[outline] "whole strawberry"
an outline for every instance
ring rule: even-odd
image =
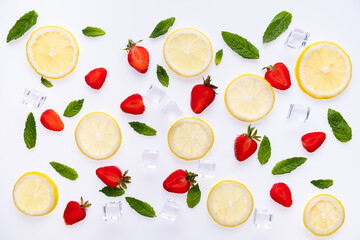
[[[142,73],[146,73],[148,69],[149,65],[149,53],[144,47],[135,45],[143,40],[141,40],[137,42],[135,42],[129,39],[127,47],[123,50],[128,50],[128,61],[130,65],[131,66],[139,72]]]
[[[312,132],[304,135],[303,135],[301,139],[303,147],[309,152],[313,152],[319,148],[322,145],[326,138],[326,134],[323,132]]]
[[[67,205],[64,211],[63,218],[65,222],[66,225],[72,225],[82,220],[86,217],[86,211],[91,205],[87,200],[84,204],[82,196],[81,198],[81,203],[79,203],[75,201],[70,201]]]
[[[49,109],[45,111],[41,114],[40,121],[44,127],[50,130],[55,131],[61,131],[64,129],[64,125],[61,119],[57,113],[53,110],[51,109]]]
[[[271,86],[280,90],[284,90],[288,89],[291,85],[291,83],[289,71],[287,67],[282,63],[276,63],[275,65],[271,65],[262,69],[267,69],[267,71],[265,74],[265,78],[271,85]]]
[[[256,135],[257,134],[257,130],[254,131],[256,132],[253,132],[255,128],[251,128],[251,123],[248,127],[247,132],[239,136],[235,139],[234,148],[235,156],[238,161],[243,161],[250,157],[257,149],[257,142],[255,141],[259,141],[261,137]]]
[[[88,85],[92,88],[97,90],[101,88],[105,81],[107,74],[107,70],[104,68],[97,68],[92,70],[85,76],[85,80]]]
[[[290,190],[288,186],[284,183],[281,182],[279,183],[274,184],[270,191],[270,195],[273,200],[278,203],[286,207],[290,207],[292,204],[292,195]]]
[[[199,84],[194,86],[191,93],[191,107],[194,113],[198,114],[200,113],[212,103],[215,98],[216,93],[215,90],[218,87],[211,84],[211,77],[209,76],[205,79],[207,80],[203,79],[203,84]]]
[[[174,193],[186,193],[190,188],[192,186],[196,183],[195,177],[199,175],[180,169],[175,171],[168,176],[163,183],[163,187],[166,191]]]
[[[123,112],[136,115],[142,114],[145,110],[145,105],[144,105],[142,96],[139,94],[133,94],[125,99],[121,104],[120,107]]]
[[[116,166],[104,166],[106,167],[101,167],[96,170],[96,175],[108,186],[112,188],[118,187],[121,188],[127,189],[126,183],[131,183],[130,181],[131,177],[127,176],[128,170],[123,173],[125,174],[122,174],[121,170]]]

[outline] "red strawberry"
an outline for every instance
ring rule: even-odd
[[[189,190],[190,186],[193,186],[196,182],[195,177],[199,175],[180,169],[175,171],[168,176],[163,183],[163,187],[166,191],[176,193],[185,193]]]
[[[273,200],[278,203],[286,207],[290,207],[292,204],[292,195],[290,190],[288,186],[284,183],[281,182],[279,183],[274,184],[270,191],[270,195]]]
[[[57,131],[61,131],[64,129],[64,125],[58,114],[53,110],[51,109],[47,109],[49,110],[44,111],[41,116],[40,121],[44,127],[50,130]]]
[[[257,147],[257,142],[255,141],[259,141],[260,137],[260,136],[255,135],[257,134],[257,129],[253,134],[253,130],[256,128],[251,128],[251,123],[248,127],[247,134],[245,133],[237,137],[235,140],[234,146],[235,156],[238,161],[243,161],[247,159],[249,157],[256,151]]]
[[[193,111],[193,112],[198,114],[200,113],[212,103],[215,98],[215,93],[216,95],[215,89],[217,89],[217,87],[211,84],[211,79],[209,75],[206,79],[207,80],[203,79],[203,84],[199,84],[194,86],[191,93],[191,107]]]
[[[313,152],[319,148],[322,145],[326,138],[326,134],[323,132],[312,132],[304,135],[303,135],[301,139],[303,147],[309,152]]]
[[[142,114],[145,110],[145,105],[144,105],[142,96],[139,94],[133,94],[127,98],[121,103],[120,107],[123,112],[136,115]]]
[[[147,50],[145,48],[140,46],[136,46],[136,44],[142,41],[134,42],[130,39],[128,42],[127,48],[123,49],[128,51],[128,61],[130,65],[131,66],[141,73],[146,73],[148,69],[149,65],[149,54]]]
[[[125,189],[127,188],[126,183],[130,183],[131,176],[126,176],[128,172],[128,170],[123,173],[125,174],[122,174],[121,170],[116,166],[106,166],[104,167],[98,168],[96,171],[96,175],[108,186],[112,188],[117,187],[121,187]]]
[[[100,89],[105,81],[107,74],[107,70],[104,68],[96,68],[91,71],[85,76],[85,80],[86,82],[91,88],[96,89]]]
[[[87,208],[91,206],[91,205],[87,200],[84,204],[83,199],[81,196],[81,204],[75,201],[70,201],[67,205],[64,212],[63,217],[64,220],[66,225],[72,225],[82,220],[86,217],[86,212]]]
[[[262,68],[264,69],[267,68],[267,72],[265,74],[265,79],[270,83],[272,87],[282,90],[284,90],[288,89],[291,85],[291,83],[289,71],[287,67],[282,63],[276,63],[275,65],[271,65],[267,67]]]

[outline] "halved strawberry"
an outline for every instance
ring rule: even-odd
[[[142,114],[145,110],[145,105],[144,105],[142,96],[139,94],[133,94],[125,99],[121,104],[120,107],[123,112],[136,115]]]
[[[85,76],[85,80],[86,82],[91,88],[96,89],[100,89],[105,81],[107,74],[107,70],[104,68],[96,68],[91,71]]]
[[[235,156],[238,161],[243,161],[250,157],[257,149],[257,142],[255,141],[259,141],[261,137],[257,135],[257,130],[254,131],[256,132],[253,132],[255,128],[251,128],[251,124],[250,124],[247,129],[247,133],[244,133],[236,138],[234,144],[234,150]]]
[[[108,186],[112,188],[119,187],[126,189],[127,188],[126,184],[131,182],[130,181],[131,177],[127,176],[128,170],[123,173],[125,174],[122,174],[121,170],[116,166],[104,166],[106,167],[101,167],[96,170],[96,175]]]
[[[55,131],[61,131],[64,129],[64,125],[61,119],[57,113],[53,110],[51,109],[47,109],[49,110],[44,111],[41,116],[40,121],[44,127],[50,130]]]
[[[211,77],[209,76],[205,79],[203,79],[203,84],[199,84],[194,86],[191,93],[191,107],[193,111],[193,112],[198,114],[200,113],[212,103],[215,98],[216,94],[215,89],[217,89],[217,86],[212,85],[211,82]]]
[[[181,169],[175,171],[168,176],[163,183],[163,187],[166,191],[174,193],[185,193],[191,188],[189,187],[193,186],[195,182],[196,184],[195,177],[199,175],[193,173],[186,170],[185,171]]]
[[[313,152],[319,148],[322,145],[326,138],[326,134],[323,132],[312,132],[304,135],[303,135],[301,139],[303,147],[309,152]]]
[[[84,202],[83,203],[83,199],[81,196],[81,203],[79,203],[75,201],[70,201],[67,205],[64,211],[63,218],[66,225],[72,225],[82,220],[86,217],[86,211],[91,205],[88,201]]]
[[[148,69],[149,65],[149,54],[147,50],[143,47],[135,45],[143,40],[141,40],[137,42],[135,42],[129,39],[127,47],[123,50],[128,50],[128,61],[130,65],[131,66],[135,69],[141,73],[146,73]]]
[[[284,90],[288,89],[291,85],[291,83],[289,71],[287,67],[282,63],[276,63],[275,65],[271,65],[263,68],[263,69],[267,69],[267,71],[264,78],[271,84],[271,86],[280,90]]]
[[[270,191],[270,195],[273,200],[278,203],[286,207],[290,207],[292,204],[292,195],[290,190],[288,186],[284,183],[281,182],[279,183],[274,184]]]

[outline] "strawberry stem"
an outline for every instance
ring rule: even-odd
[[[185,171],[187,174],[186,179],[185,177],[186,181],[188,181],[190,184],[190,186],[194,186],[194,185],[196,182],[195,178],[199,175],[191,172],[188,172],[186,169]]]
[[[274,70],[275,66],[276,65],[271,65],[267,66],[261,69],[264,70],[265,69],[270,70]]]
[[[261,136],[257,136],[257,128],[256,130],[255,127],[251,127],[251,124],[249,124],[247,131],[248,132],[241,135],[243,135],[249,138],[249,139],[253,139],[257,141],[260,141]],[[254,132],[254,128],[255,130]]]
[[[130,183],[131,183],[131,177],[129,176],[127,176],[128,170],[126,170],[122,176],[119,182],[119,186],[118,187],[125,189],[127,189],[127,185],[125,184]]]
[[[218,88],[217,86],[211,84],[211,80],[212,80],[209,74],[205,80],[203,77],[203,84],[204,86],[212,88],[214,90]],[[217,94],[216,91],[215,93]]]
[[[134,40],[129,39],[128,42],[127,47],[124,49],[121,50],[128,50],[126,51],[130,50],[135,47],[137,43],[142,42],[142,40],[140,40],[136,42],[132,41]]]
[[[81,196],[81,201],[80,208],[84,208],[86,211],[88,207],[89,208],[91,205],[91,203],[87,202],[89,201],[84,202],[82,197]]]

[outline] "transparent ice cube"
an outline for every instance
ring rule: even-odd
[[[160,151],[156,150],[147,149],[142,152],[142,156],[141,167],[150,168],[156,168],[158,164],[158,158],[159,152]]]
[[[257,229],[270,230],[272,226],[271,227],[273,215],[272,214],[268,209],[261,209],[255,208],[254,215],[254,223]]]
[[[105,204],[103,207],[103,215],[104,213],[103,219],[106,221],[112,221],[119,220],[121,216],[122,206],[122,205],[121,201],[110,201],[106,203]]]
[[[161,110],[167,117],[170,122],[172,122],[179,118],[183,113],[183,112],[180,108],[176,102],[172,101],[171,101],[165,105]]]
[[[288,48],[299,49],[305,47],[305,46],[310,35],[310,33],[309,33],[297,28],[295,28],[295,29],[291,31],[285,42],[285,46],[290,47]]]
[[[41,107],[44,103],[47,97],[36,90],[33,90],[25,89],[22,98],[22,103],[30,108],[37,108]]]
[[[311,108],[309,107],[305,107],[301,105],[297,104],[290,104],[289,110],[287,118],[288,119],[303,122],[305,123],[309,117],[310,111],[311,113]]]
[[[214,160],[208,159],[200,159],[198,163],[198,173],[200,177],[213,177],[215,176],[215,172],[216,164],[212,161]]]
[[[157,103],[157,104],[161,102],[166,94],[167,93],[163,90],[152,84],[149,88],[145,96],[150,100],[155,103]]]
[[[172,199],[171,198],[167,198],[160,213],[160,216],[165,219],[171,222],[174,222],[179,211],[180,206],[179,205],[179,204]]]

